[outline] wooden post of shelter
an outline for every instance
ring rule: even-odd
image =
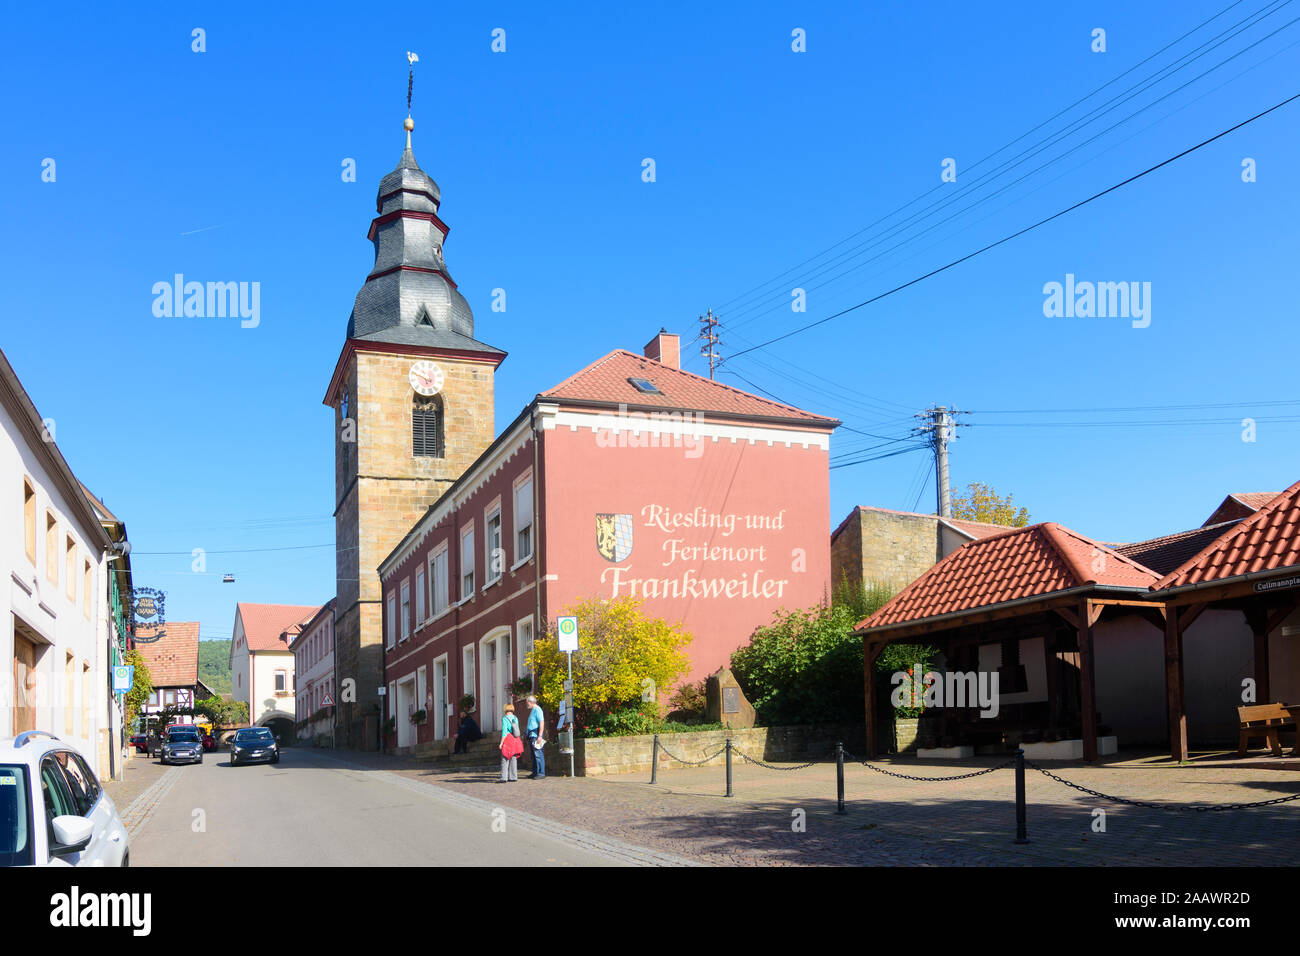
[[[1078,611],[1078,637],[1083,754],[1085,761],[1094,762],[1098,759],[1095,660],[1093,637],[1093,627],[1103,607],[1084,598],[1080,600]]]
[[[883,649],[883,645],[875,644],[864,638],[864,680],[866,756],[870,759],[875,759],[878,755],[878,734],[876,696],[876,682],[874,678],[874,665]]]

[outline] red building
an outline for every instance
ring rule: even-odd
[[[691,681],[718,669],[778,608],[811,606],[826,597],[830,583],[828,439],[839,422],[752,395],[679,369],[678,336],[660,333],[643,355],[615,350],[536,398],[434,503],[381,565],[386,715],[395,717],[398,747],[446,738],[454,729],[454,706],[463,694],[472,693],[489,734],[536,635],[567,606],[582,599],[632,596],[643,600],[645,613],[680,623],[690,634]],[[427,723],[412,725],[410,714],[425,709]]]

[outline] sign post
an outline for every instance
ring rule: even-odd
[[[567,654],[568,678],[564,684],[565,694],[563,703],[566,720],[565,732],[568,736],[568,749],[570,760],[570,779],[575,777],[573,688],[572,669],[572,653],[578,649],[578,624],[576,616],[558,617],[557,624],[559,649]]]
[[[327,690],[322,697],[322,707],[328,707],[332,709],[334,706],[334,701],[332,696]],[[335,734],[336,730],[336,722],[333,718],[333,713],[331,713],[331,749],[336,749],[336,743]]]

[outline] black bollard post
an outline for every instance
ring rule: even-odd
[[[1015,778],[1016,782],[1016,824],[1017,830],[1015,844],[1025,844],[1029,842],[1026,827],[1025,780],[1025,762],[1023,749],[1017,749],[1016,756]]]
[[[725,758],[726,760],[726,790],[725,797],[733,797],[732,778],[732,742],[730,737],[727,737],[725,746],[726,752]]]
[[[652,766],[650,784],[657,784],[657,769],[659,745],[659,738],[657,734],[653,737],[653,743]]]
[[[837,795],[838,805],[837,814],[846,814],[844,792],[844,751],[842,742],[837,742],[836,750],[837,772]]]

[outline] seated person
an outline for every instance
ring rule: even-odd
[[[482,734],[474,718],[461,709],[459,713],[459,724],[455,740],[454,753],[467,753],[467,747],[468,743],[481,739]]]

